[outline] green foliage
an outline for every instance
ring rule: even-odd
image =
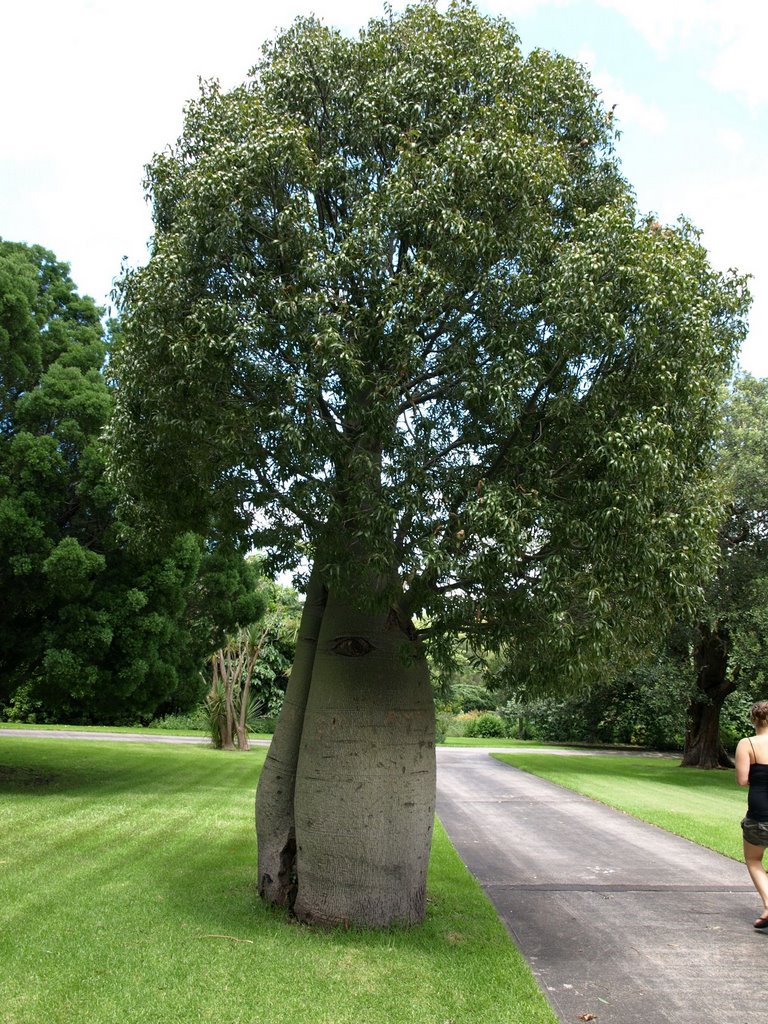
[[[742,374],[733,381],[725,400],[723,429],[717,449],[717,469],[723,488],[725,507],[719,530],[719,558],[716,572],[695,619],[691,646],[697,687],[691,701],[685,753],[685,763],[711,767],[727,760],[722,751],[711,749],[724,701],[737,687],[762,697],[768,660],[768,408],[768,381]],[[724,736],[729,745],[739,736],[729,727]]]
[[[468,721],[465,727],[464,736],[478,738],[503,738],[508,736],[506,725],[503,719],[499,716],[495,714],[486,712]]]
[[[434,697],[436,705],[441,710],[457,712],[477,710],[491,710],[496,706],[486,689],[487,668],[486,661],[465,642],[458,641],[452,648],[450,658],[446,660],[436,659],[428,649],[427,654]]]
[[[489,651],[501,651],[513,684],[573,686],[591,678],[696,599],[713,563],[718,504],[710,475],[718,391],[730,371],[748,303],[744,278],[711,270],[696,230],[684,220],[670,228],[640,214],[612,153],[613,125],[582,65],[558,55],[523,51],[509,22],[482,17],[470,3],[454,2],[443,15],[429,2],[373,22],[354,41],[305,18],[270,43],[246,83],[228,92],[210,82],[188,107],[180,140],[150,163],[147,182],[156,224],[149,263],[124,275],[119,290],[124,332],[110,369],[119,385],[109,437],[112,473],[129,515],[146,530],[232,530],[268,553],[270,567],[315,561],[326,584],[359,602],[392,601],[424,620],[435,657],[449,658],[455,634]]]
[[[153,720],[149,723],[149,728],[174,733],[180,733],[192,731],[206,732],[208,728],[208,722],[201,708],[197,708],[193,711],[181,714],[168,714]]]
[[[216,749],[223,749],[223,738],[226,727],[227,705],[225,686],[219,681],[209,692],[201,706],[212,745]]]
[[[753,728],[749,715],[752,704],[756,701],[765,699],[766,690],[761,688],[756,690],[738,689],[727,698],[723,705],[720,717],[720,732],[722,743],[729,752],[733,753],[739,740],[752,732]]]
[[[733,383],[724,406],[724,428],[718,452],[718,467],[723,479],[728,502],[728,514],[720,528],[720,558],[717,575],[709,592],[705,618],[716,625],[728,639],[730,673],[741,685],[753,689],[764,686],[768,652],[768,380],[741,374]]]
[[[18,686],[10,698],[9,703],[4,709],[4,716],[7,722],[33,724],[47,722],[47,717],[43,709],[42,702],[34,696],[34,689],[30,683]]]
[[[447,737],[449,725],[451,718],[450,714],[443,712],[436,713],[435,730],[435,743],[443,743]]]
[[[274,583],[263,576],[260,588],[266,607],[264,622],[265,634],[259,658],[254,667],[252,688],[253,695],[267,721],[276,719],[282,707],[287,682],[294,656],[302,607],[297,593],[293,589]],[[274,731],[268,728],[257,731]]]
[[[277,719],[273,717],[258,716],[253,720],[252,731],[254,733],[264,735],[274,735]]]
[[[212,746],[216,749],[223,749],[227,737],[231,742],[233,738],[232,727],[227,718],[227,688],[221,681],[217,681],[207,694],[200,708],[201,715],[205,724],[205,730],[210,735]],[[249,692],[244,694],[238,687],[234,693],[232,703],[232,718],[242,722],[243,736],[247,737],[248,733],[261,731],[265,720],[260,716],[264,705]],[[243,749],[248,749],[245,743]]]
[[[263,715],[276,715],[282,706],[285,687],[285,675],[289,670],[293,657],[301,610],[295,592],[265,579],[260,581],[256,594],[262,603],[260,620],[243,626],[225,638],[223,645],[207,659],[212,683],[202,706],[214,744],[217,749],[231,749],[235,743],[242,749],[247,749],[247,734],[261,724]]]
[[[508,730],[521,738],[545,741],[596,744],[635,745],[661,750],[680,750],[683,746],[686,724],[686,711],[693,689],[693,677],[689,668],[668,656],[660,655],[619,676],[612,682],[594,685],[585,692],[568,696],[511,700],[504,706],[503,717],[508,721]]]
[[[477,711],[490,711],[496,709],[496,700],[483,685],[463,683],[456,683],[452,690],[452,703],[456,706],[456,710],[464,712]]]
[[[161,550],[125,542],[115,517],[115,493],[105,478],[101,436],[114,400],[101,371],[107,353],[98,310],[90,299],[78,296],[66,266],[44,249],[0,241],[0,634],[0,712],[13,720],[127,723],[150,720],[155,713],[192,707],[200,698],[199,669],[210,650],[237,621],[250,621],[264,610],[258,590],[259,567],[249,566],[231,546],[206,544],[192,533],[171,535]]]

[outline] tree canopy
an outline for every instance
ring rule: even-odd
[[[156,227],[150,263],[124,279],[122,297],[126,343],[114,362],[120,385],[112,437],[116,479],[142,510],[194,527],[214,508],[240,512],[242,526],[281,568],[320,550],[326,576],[354,591],[370,590],[373,573],[440,628],[478,629],[487,643],[512,643],[530,673],[545,655],[535,638],[561,637],[572,668],[606,635],[623,635],[660,603],[674,606],[704,566],[712,503],[703,498],[718,386],[730,367],[745,305],[742,280],[712,271],[693,228],[640,218],[612,153],[613,125],[580,65],[537,50],[524,59],[509,23],[488,21],[462,3],[442,17],[427,3],[398,19],[373,22],[357,41],[302,20],[271,44],[247,84],[225,94],[212,82],[187,109],[184,134],[147,169]],[[350,540],[365,550],[365,571],[346,557]]]
[[[711,606],[715,616],[726,624],[732,638],[731,669],[754,688],[765,683],[768,622],[768,380],[742,374],[734,381],[724,408],[725,426],[718,464],[726,483],[728,496],[727,515],[718,531],[721,553],[720,568],[711,593]]]
[[[691,705],[683,764],[711,768],[732,763],[720,740],[720,713],[725,699],[739,687],[757,696],[765,683],[768,625],[768,380],[740,374],[731,385],[723,407],[723,430],[717,449],[717,472],[727,500],[718,531],[719,556],[717,569],[696,616],[691,645],[697,688]]]

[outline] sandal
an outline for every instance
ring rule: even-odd
[[[756,929],[763,929],[768,928],[768,910],[765,915],[761,915],[754,923],[753,927]]]

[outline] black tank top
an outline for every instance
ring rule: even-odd
[[[750,765],[749,776],[748,804],[747,817],[753,820],[761,822],[768,821],[768,764],[755,762]],[[750,739],[750,745],[755,753]]]

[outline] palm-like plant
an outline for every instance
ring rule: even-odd
[[[226,643],[209,658],[212,672],[210,689],[203,706],[209,722],[213,746],[219,749],[232,750],[236,748],[243,750],[249,749],[248,732],[263,707],[263,701],[251,699],[251,685],[255,668],[274,623],[269,616],[258,623],[242,628],[227,638]]]

